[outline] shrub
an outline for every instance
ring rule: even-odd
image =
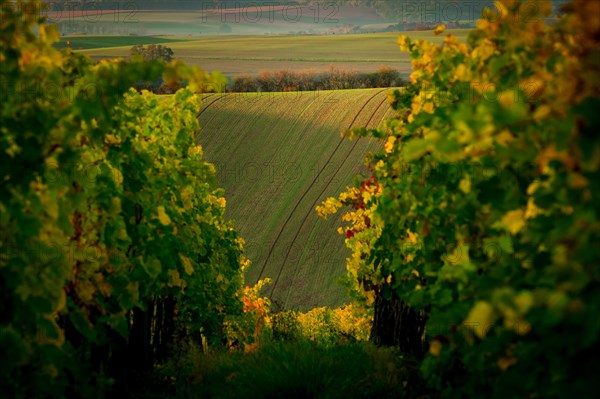
[[[200,97],[195,93],[208,84],[221,84],[219,77],[179,63],[106,61],[94,65],[88,58],[68,50],[60,52],[51,45],[59,39],[58,32],[29,10],[39,10],[38,1],[1,2],[0,79],[3,91],[0,106],[0,294],[0,390],[2,397],[29,398],[99,397],[118,389],[136,390],[155,365],[165,360],[180,341],[193,338],[200,330],[215,343],[223,338],[222,329],[226,316],[241,313],[243,245],[234,228],[224,219],[225,201],[220,190],[214,186],[214,166],[204,161],[201,148],[195,145]],[[137,81],[154,81],[161,77],[170,84],[186,79],[190,85],[167,99],[147,93],[139,94],[130,88]]]
[[[377,72],[371,73],[360,73],[352,71],[340,70],[332,65],[325,72],[307,71],[296,72],[285,70],[272,72],[268,71],[262,71],[255,77],[245,74],[233,78],[231,83],[226,90],[230,92],[268,92],[333,90],[386,87],[398,87],[404,84],[399,72],[387,66],[381,66]]]
[[[233,78],[232,83],[228,90],[234,92],[259,92],[258,85],[256,79],[251,76],[247,74],[243,74]]]
[[[283,311],[275,313],[270,316],[270,324],[272,340],[277,341],[294,342],[300,340],[307,340],[322,345],[334,345],[352,342],[365,341],[369,338],[371,320],[367,312],[352,305],[347,305],[340,308],[333,309],[326,307],[312,309],[304,313],[295,311]]]
[[[270,326],[273,341],[295,342],[301,339],[302,335],[302,328],[298,320],[298,312],[292,311],[282,311],[272,314],[270,317]]]
[[[161,60],[159,61],[169,62],[173,60],[174,53],[172,49],[168,47],[161,45],[149,44],[151,45],[137,45],[133,46],[130,50],[130,58],[134,58],[136,56],[140,56],[146,61],[154,61]]]
[[[354,129],[349,137],[373,136],[384,140],[384,151],[369,157],[373,176],[323,204],[317,211],[325,216],[346,205],[343,220],[350,224],[340,229],[353,253],[346,264],[356,293],[374,307],[375,338],[425,355],[420,367],[426,381],[446,397],[597,397],[600,393],[596,375],[600,330],[597,314],[600,307],[599,241],[600,151],[598,108],[600,104],[599,54],[600,45],[599,2],[575,1],[566,9],[567,14],[550,27],[543,22],[553,9],[548,1],[503,0],[495,3],[502,13],[486,11],[465,44],[449,33],[441,45],[400,35],[398,42],[402,50],[409,52],[413,61],[412,85],[390,97],[397,114],[379,130]]]

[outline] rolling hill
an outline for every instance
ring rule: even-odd
[[[342,191],[357,174],[367,172],[362,162],[365,152],[379,148],[380,143],[369,139],[351,141],[341,138],[340,132],[351,127],[365,126],[375,127],[393,114],[386,100],[389,89],[365,89],[346,91],[281,93],[222,94],[207,96],[199,113],[202,129],[196,141],[204,147],[206,159],[216,165],[219,185],[225,188],[227,201],[227,216],[233,220],[239,232],[246,240],[247,252],[253,264],[247,275],[247,283],[253,283],[261,278],[271,277],[272,283],[265,291],[277,304],[287,308],[308,309],[317,306],[338,306],[347,300],[345,289],[337,282],[345,273],[345,258],[351,253],[344,246],[343,238],[337,233],[338,219],[325,221],[318,218],[313,208],[323,200]]]
[[[299,71],[315,70],[324,72],[331,64],[341,69],[362,72],[374,72],[383,64],[394,68],[407,77],[411,71],[411,64],[409,55],[400,51],[397,44],[398,33],[389,33],[355,34],[327,36],[275,35],[271,36],[257,35],[242,36],[236,35],[176,36],[153,37],[131,36],[73,36],[63,37],[57,45],[58,48],[64,47],[67,40],[71,41],[73,48],[96,59],[127,57],[132,45],[152,42],[165,44],[173,50],[177,59],[192,65],[198,65],[207,72],[217,70],[228,76],[244,74],[257,75],[263,70],[274,71],[282,70]],[[431,31],[416,31],[405,33],[415,40],[422,39],[437,43],[443,43],[444,35],[437,36]],[[463,42],[470,31],[466,29],[447,30]]]

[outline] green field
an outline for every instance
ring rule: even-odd
[[[215,164],[220,187],[224,187],[227,200],[227,217],[232,218],[239,232],[247,241],[247,251],[253,265],[247,276],[248,284],[269,276],[274,283],[265,290],[275,301],[288,308],[310,309],[316,306],[339,305],[347,300],[346,289],[336,282],[345,272],[345,258],[351,253],[345,248],[343,238],[336,232],[339,221],[334,219],[327,221],[318,218],[314,208],[328,197],[339,193],[353,181],[353,177],[366,171],[362,164],[364,154],[379,147],[380,143],[367,139],[352,141],[341,138],[340,131],[357,126],[375,127],[392,114],[386,99],[388,89],[367,89],[347,91],[212,95],[205,99],[200,116],[202,129],[197,141],[203,146],[207,160]]]
[[[325,70],[331,63],[342,69],[364,72],[374,72],[380,65],[384,64],[396,69],[406,75],[410,73],[411,65],[408,53],[400,53],[397,43],[398,33],[359,34],[330,36],[265,35],[243,36],[228,35],[156,37],[118,36],[113,37],[73,36],[65,37],[61,41],[71,40],[73,48],[78,48],[80,39],[84,45],[96,43],[100,46],[109,39],[111,44],[103,47],[85,49],[81,51],[95,58],[110,58],[127,56],[132,45],[139,44],[141,39],[156,43],[168,41],[177,58],[190,64],[199,65],[207,71],[217,70],[229,76],[245,73],[256,74],[263,70]],[[425,39],[437,43],[443,42],[443,36],[436,36],[430,31],[405,33],[416,39]],[[464,40],[470,30],[451,30],[460,40]],[[120,46],[112,43],[122,43]]]
[[[62,37],[55,47],[61,49],[67,47],[67,41],[71,41],[71,48],[75,50],[82,50],[102,48],[125,47],[128,49],[134,45],[161,44],[179,42],[187,39],[182,37],[174,38],[151,36],[131,36],[95,35],[91,36],[83,35],[78,36],[72,36]]]

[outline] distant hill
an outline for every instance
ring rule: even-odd
[[[245,1],[241,2],[205,1],[148,1],[135,2],[115,1],[72,2],[68,1],[48,2],[48,7],[44,14],[48,16],[49,22],[57,25],[62,34],[161,35],[252,34],[270,34],[293,33],[314,34],[329,31],[333,32],[346,30],[365,24],[394,23],[376,12],[376,8],[343,6],[327,3],[312,4],[296,2],[267,2]]]
[[[326,305],[337,306],[347,301],[346,290],[336,281],[345,274],[345,260],[350,254],[337,230],[338,220],[323,221],[316,216],[315,207],[328,197],[341,192],[359,172],[367,172],[362,165],[365,152],[379,148],[380,143],[366,139],[351,141],[340,137],[340,132],[351,127],[365,126],[376,127],[393,113],[386,100],[389,89],[364,89],[323,92],[229,94],[207,96],[200,112],[200,122],[202,129],[196,141],[203,146],[206,159],[216,165],[219,186],[224,187],[227,201],[227,217],[232,218],[241,236],[247,240],[246,249],[253,264],[248,274],[249,283],[268,276],[274,282],[264,290],[283,307],[307,309]]]

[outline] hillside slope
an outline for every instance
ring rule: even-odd
[[[199,115],[202,129],[197,141],[204,147],[206,159],[216,165],[219,183],[226,191],[228,217],[233,219],[238,230],[247,241],[247,252],[253,264],[248,274],[248,283],[253,283],[259,279],[269,277],[274,281],[266,290],[273,300],[284,307],[305,309],[324,305],[337,306],[347,301],[345,289],[336,281],[345,274],[345,258],[351,253],[344,246],[343,238],[336,232],[338,220],[325,221],[317,218],[314,207],[326,198],[342,191],[358,173],[366,173],[362,160],[367,151],[376,149],[381,144],[369,139],[353,141],[341,138],[340,132],[351,127],[365,126],[374,127],[393,114],[386,100],[389,89],[365,89],[347,91],[284,93],[218,94],[206,97]]]

